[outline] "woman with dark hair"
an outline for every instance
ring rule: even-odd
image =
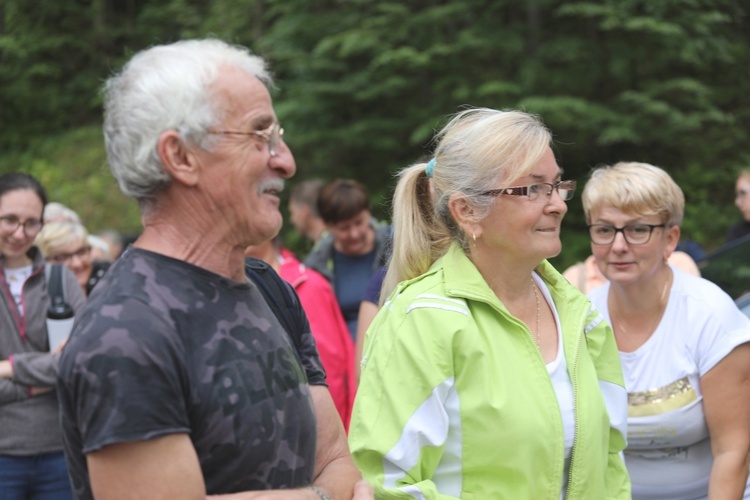
[[[0,305],[0,430],[0,497],[10,499],[56,500],[72,498],[62,447],[57,398],[55,389],[59,351],[50,352],[46,321],[50,300],[47,287],[44,259],[33,243],[43,224],[43,209],[47,201],[44,189],[32,176],[21,173],[9,173],[0,176],[0,280],[2,286]],[[75,312],[85,301],[82,290],[71,272],[63,268],[67,301]]]

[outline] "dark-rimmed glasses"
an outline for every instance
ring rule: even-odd
[[[208,130],[208,134],[227,135],[233,135],[256,136],[261,138],[268,143],[270,157],[276,156],[276,148],[281,140],[283,140],[284,130],[278,122],[273,122],[268,128],[261,130],[256,130],[244,132],[240,131],[214,130]]]
[[[551,198],[552,194],[556,189],[563,202],[572,199],[576,189],[576,181],[572,180],[567,181],[558,181],[554,183],[536,183],[529,185],[494,189],[482,192],[481,195],[492,196],[504,195],[525,196],[531,201],[543,200],[547,201]],[[546,197],[541,197],[542,193]]]
[[[618,227],[608,224],[593,224],[588,226],[590,237],[593,244],[602,245],[608,245],[614,242],[617,233],[621,232],[627,243],[631,245],[642,245],[648,243],[655,228],[665,228],[666,224],[639,224],[626,225],[622,227]]]
[[[46,261],[58,264],[64,264],[70,261],[75,257],[82,259],[86,257],[90,254],[91,248],[90,246],[84,246],[71,253],[62,253],[55,255],[49,256]]]
[[[43,226],[43,222],[38,219],[28,219],[22,222],[16,215],[7,215],[5,216],[0,216],[0,229],[3,233],[12,234],[17,230],[19,226],[23,226],[24,233],[28,236],[33,236],[37,234]]]

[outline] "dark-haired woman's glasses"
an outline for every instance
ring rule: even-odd
[[[35,236],[40,230],[43,224],[41,220],[37,219],[28,219],[22,222],[16,215],[7,215],[5,216],[0,216],[0,230],[5,234],[12,234],[17,230],[19,226],[23,226],[24,233],[28,236]]]

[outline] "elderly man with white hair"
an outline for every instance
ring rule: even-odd
[[[226,495],[230,498],[339,499],[366,499],[374,497],[349,455],[345,433],[325,383],[325,377],[309,327],[296,341],[285,331],[257,284],[246,276],[244,249],[273,237],[282,226],[279,193],[296,169],[292,153],[284,142],[268,89],[271,81],[263,60],[244,49],[215,40],[198,40],[153,47],[135,55],[105,86],[105,139],[110,167],[124,192],[138,200],[144,231],[104,276],[102,293],[95,293],[81,313],[60,363],[60,394],[65,448],[74,489],[78,498],[135,498],[204,499],[208,495]]]

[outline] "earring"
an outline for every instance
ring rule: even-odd
[[[476,234],[474,233],[472,233],[473,240],[476,245]]]

